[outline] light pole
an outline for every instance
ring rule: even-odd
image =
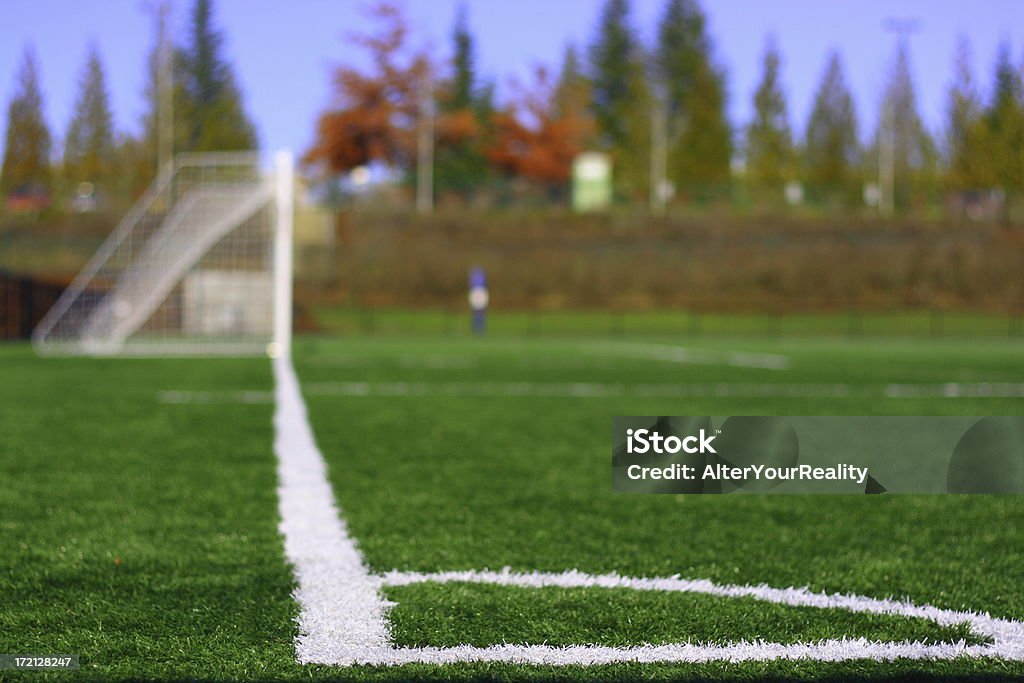
[[[651,115],[651,136],[649,200],[651,212],[659,215],[664,213],[667,199],[665,195],[668,138],[667,131],[668,106],[666,98],[656,95],[652,98]]]
[[[883,106],[882,119],[879,132],[879,211],[885,217],[891,217],[895,211],[895,174],[897,142],[903,143],[903,140],[897,141],[897,128],[906,122],[898,120],[907,113],[896,111],[896,98],[898,93],[886,93]],[[920,29],[920,22],[913,18],[887,18],[883,24],[885,31],[897,35],[897,60],[899,56],[899,51],[907,49],[908,37]]]
[[[422,214],[432,213],[433,204],[434,129],[434,108],[432,75],[430,66],[425,64],[420,78],[419,107],[417,131],[417,173],[416,206],[418,212]]]
[[[174,154],[173,89],[173,48],[169,28],[172,3],[168,0],[157,0],[146,5],[153,13],[156,19],[157,33],[156,62],[156,96],[157,100],[156,123],[158,173],[170,163]]]

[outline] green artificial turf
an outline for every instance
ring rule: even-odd
[[[147,360],[37,359],[26,348],[0,349],[0,592],[0,652],[12,654],[81,654],[82,669],[66,677],[83,678],[265,676],[274,661],[287,661],[292,655],[294,604],[288,597],[293,584],[278,539],[270,405],[166,406],[155,401],[158,389],[221,386],[260,390],[270,388],[269,364],[260,360]]]
[[[383,338],[351,341],[307,340],[297,358],[315,432],[331,467],[329,472],[352,531],[373,570],[425,571],[488,569],[607,572],[639,576],[679,575],[731,584],[806,586],[819,591],[902,597],[947,608],[984,611],[1017,619],[1023,614],[1024,498],[989,496],[621,496],[610,492],[609,427],[612,415],[649,414],[718,415],[741,414],[1016,414],[1024,404],[1017,398],[887,398],[884,389],[889,383],[1021,382],[1024,372],[1017,344],[1008,341],[721,339],[679,343],[709,351],[736,350],[782,354],[790,361],[785,371],[676,363],[629,357],[616,347],[577,340]],[[739,398],[716,394],[669,399],[622,395],[589,397],[460,395],[452,387],[563,384],[577,382],[611,385],[849,384],[851,396],[823,398]],[[397,607],[398,633],[418,634],[411,642],[446,640],[445,601],[429,615],[429,596],[445,595],[443,587],[415,586],[402,590],[437,628],[414,624],[414,608]],[[790,625],[782,618],[755,634],[768,641],[792,640]],[[471,643],[490,638],[485,619],[458,631]],[[917,663],[915,671],[936,673],[959,669],[964,663]],[[339,395],[331,390],[352,381],[366,384],[365,395]],[[568,617],[561,633],[594,634],[591,626]],[[981,662],[968,669],[1024,671],[1024,665]],[[788,672],[787,664],[775,668],[743,665],[731,672]],[[599,612],[600,590],[579,598]],[[528,592],[514,592],[527,615],[545,603],[526,608]],[[673,670],[677,667],[638,667],[633,674]],[[843,671],[843,667],[817,664],[819,673]],[[395,390],[401,382],[418,390],[405,395]],[[718,613],[710,613],[704,629],[712,629]]]
[[[614,496],[610,490],[608,434],[611,415],[622,414],[1021,414],[1024,398],[886,398],[887,383],[1023,382],[1022,354],[1014,340],[757,338],[655,339],[708,349],[778,353],[790,359],[786,371],[684,364],[637,358],[583,339],[441,338],[303,339],[296,344],[296,364],[333,486],[352,533],[373,570],[512,569],[667,575],[898,598],[1024,619],[1024,498],[1009,496]],[[938,677],[968,675],[1023,676],[1024,664],[986,660],[942,662],[791,662],[550,668],[497,664],[389,668],[301,666],[294,662],[294,588],[279,538],[270,403],[232,401],[233,391],[269,392],[272,380],[267,360],[200,360],[36,359],[24,345],[0,350],[0,653],[74,653],[82,656],[83,669],[53,677],[67,679],[463,679],[468,678],[623,679]],[[850,621],[752,601],[723,601],[703,619],[672,607],[716,601],[693,595],[616,594],[621,609],[607,611],[608,591],[534,591],[507,588],[416,585],[387,591],[396,602],[392,627],[400,642],[485,643],[507,631],[509,642],[545,637],[606,642],[639,637],[728,639],[735,623],[735,638],[790,642],[836,634],[949,639],[968,635],[905,619]],[[857,390],[845,398],[688,397],[459,395],[451,386],[566,383],[573,381],[630,387],[640,384],[847,384]],[[424,386],[419,395],[344,395],[331,388],[344,383]],[[166,391],[224,392],[222,402],[164,404],[157,396]],[[451,620],[463,610],[482,610],[506,604],[500,619]]]
[[[775,635],[773,642],[790,643],[861,637],[877,641],[968,642],[978,645],[989,641],[973,634],[964,624],[946,628],[922,619],[774,604],[747,598],[723,599],[707,595],[610,589],[525,588],[466,583],[422,584],[387,588],[386,596],[398,604],[390,613],[394,643],[410,647],[471,645],[482,647],[503,643],[562,646],[586,643],[619,647],[644,644],[691,643],[712,644],[762,640],[767,632]]]

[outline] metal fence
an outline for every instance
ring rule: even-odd
[[[64,288],[65,284],[40,279],[36,277],[0,271],[0,339],[9,341],[28,339],[36,325],[57,300]]]

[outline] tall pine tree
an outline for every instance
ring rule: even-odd
[[[18,75],[15,94],[9,103],[3,161],[0,167],[0,188],[4,193],[23,186],[37,185],[49,189],[52,178],[50,160],[52,140],[43,112],[43,96],[40,86],[37,61],[32,47],[26,47]]]
[[[465,5],[460,4],[452,34],[453,53],[451,78],[440,100],[441,110],[437,128],[438,136],[435,154],[434,178],[435,190],[439,195],[453,194],[468,200],[486,179],[488,168],[487,161],[482,151],[484,137],[489,119],[491,89],[479,87],[476,69],[475,41],[470,29]]]
[[[1012,199],[1024,196],[1024,161],[1020,152],[1024,147],[1024,88],[1020,73],[1012,63],[1009,44],[1003,42],[999,48],[995,69],[991,100],[985,112],[983,133],[988,160],[992,170],[991,185],[1002,188]]]
[[[947,183],[950,189],[961,191],[977,189],[985,185],[986,166],[983,153],[980,127],[981,117],[981,105],[972,74],[970,45],[966,36],[961,36],[958,43],[954,64],[954,78],[949,90],[947,109],[948,121],[946,129],[945,157],[948,170]]]
[[[600,19],[597,36],[589,51],[589,73],[593,91],[593,109],[601,145],[612,152],[620,150],[628,143],[625,122],[630,105],[630,95],[638,46],[630,20],[630,0],[607,0]]]
[[[1004,41],[999,46],[994,74],[994,82],[992,90],[992,98],[986,114],[993,129],[998,129],[1009,121],[1021,104],[1024,91],[1020,73],[1012,63],[1010,47],[1008,43]]]
[[[746,150],[748,178],[755,195],[768,199],[781,200],[783,188],[795,175],[791,128],[789,123],[787,105],[780,81],[781,56],[773,39],[769,38],[763,54],[761,81],[754,95],[754,118],[746,130]]]
[[[175,102],[175,107],[182,111],[187,120],[185,133],[187,148],[194,151],[243,150],[255,148],[257,144],[255,128],[243,110],[242,98],[231,66],[223,56],[224,35],[214,25],[212,0],[195,0],[191,17],[190,41],[184,55],[183,86],[184,102]]]
[[[915,91],[910,70],[908,50],[902,41],[897,49],[896,57],[883,100],[875,140],[875,153],[868,156],[872,160],[879,160],[880,166],[891,165],[881,175],[892,173],[892,188],[881,187],[883,193],[892,192],[892,207],[898,210],[905,209],[914,201],[919,202],[928,200],[935,189],[937,154],[934,144],[918,112]]]
[[[626,143],[616,153],[617,168],[613,174],[613,181],[620,194],[634,202],[645,202],[649,198],[651,181],[652,125],[652,108],[654,104],[648,81],[645,61],[641,54],[637,54],[630,63],[631,71],[628,94],[629,105],[624,111],[622,123]]]
[[[804,176],[811,198],[821,200],[855,201],[859,188],[858,166],[860,158],[856,119],[852,96],[846,84],[840,56],[834,50],[828,58],[827,65],[815,97],[812,112],[807,126],[804,153]]]
[[[148,187],[158,171],[161,163],[165,163],[164,155],[188,149],[192,131],[187,96],[184,86],[185,64],[185,52],[174,45],[171,38],[169,0],[162,0],[154,4],[155,14],[153,43],[144,63],[143,112],[141,118],[141,132],[139,136],[123,136],[118,140],[119,192],[125,196],[137,197]],[[161,92],[161,84],[169,90],[170,117],[174,120],[168,131],[173,138],[166,149],[161,149],[161,120],[160,113],[161,97],[169,94]],[[170,61],[168,83],[161,83],[161,69],[164,48]]]
[[[476,76],[476,60],[474,40],[468,24],[467,7],[463,4],[459,6],[452,35],[454,51],[453,62],[453,72],[451,99],[451,105],[453,109],[471,108],[475,100]]]
[[[592,98],[592,89],[589,81],[584,72],[576,46],[570,43],[565,49],[559,73],[558,84],[555,92],[557,113],[562,116],[575,116],[586,119],[591,118],[590,105]]]
[[[74,106],[73,115],[66,134],[63,163],[63,177],[65,182],[72,184],[84,181],[105,185],[114,175],[117,152],[115,145],[113,116],[111,112],[104,68],[97,48],[94,44],[89,50],[80,85],[79,95]]]
[[[648,190],[650,170],[652,102],[647,71],[647,56],[636,38],[630,17],[630,3],[626,0],[607,0],[602,13],[596,38],[589,50],[589,78],[592,90],[592,109],[596,125],[598,146],[612,153],[613,162],[613,182],[618,194],[633,200],[643,200]]]
[[[732,150],[731,131],[726,114],[725,76],[715,64],[705,16],[696,0],[669,0],[658,26],[655,53],[656,77],[661,88],[669,116],[669,140],[668,178],[676,184],[682,194],[705,196],[724,192],[729,181]]]

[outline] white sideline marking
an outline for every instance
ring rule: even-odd
[[[1024,662],[1024,623],[971,612],[962,612],[890,599],[814,593],[805,588],[724,585],[705,580],[691,580],[678,577],[634,578],[615,575],[591,575],[576,571],[562,573],[469,571],[431,573],[391,572],[383,576],[371,576],[336,507],[323,458],[316,445],[291,361],[287,357],[274,360],[276,409],[274,417],[281,521],[286,557],[293,566],[298,587],[294,595],[300,607],[295,655],[299,663],[339,665],[392,665],[416,663],[501,662],[543,665],[588,665],[618,663],[799,660],[840,661],[855,659],[950,659],[958,657],[995,657]],[[382,597],[381,588],[415,583],[457,581],[529,587],[552,586],[694,592],[729,598],[744,596],[775,603],[922,618],[946,625],[966,623],[978,635],[993,639],[992,644],[881,642],[860,638],[789,644],[744,641],[722,645],[682,643],[628,647],[512,645],[404,648],[391,644],[385,616],[389,604]]]
[[[355,544],[338,512],[322,455],[316,445],[290,357],[282,357],[274,361],[276,407],[274,419],[275,431],[275,450],[278,460],[280,526],[287,559],[293,566],[298,587],[294,596],[300,607],[296,653],[299,663],[331,662],[346,663],[375,658],[389,648],[389,636],[385,619],[386,604],[379,593],[379,580],[371,577]]]
[[[679,346],[625,342],[602,342],[585,345],[585,349],[593,353],[610,353],[634,358],[679,363],[705,365],[724,365],[736,367],[775,370],[784,370],[790,366],[790,357],[779,354],[736,351],[720,351],[688,348]]]

